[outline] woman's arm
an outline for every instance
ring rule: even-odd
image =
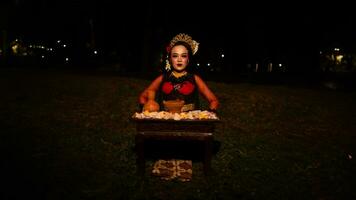
[[[139,103],[141,104],[145,104],[148,100],[148,91],[151,90],[156,91],[158,90],[163,77],[163,75],[160,75],[160,76],[156,78],[156,79],[152,81],[150,85],[140,94],[139,99]]]
[[[208,100],[209,104],[209,108],[212,110],[217,110],[217,109],[219,106],[219,102],[217,98],[214,94],[208,87],[204,81],[197,75],[195,75],[195,80],[199,90],[202,95]]]

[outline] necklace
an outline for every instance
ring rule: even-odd
[[[186,71],[182,72],[180,72],[172,71],[172,75],[176,78],[179,78],[187,74],[187,72]]]

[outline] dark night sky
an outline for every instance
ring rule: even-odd
[[[106,48],[126,47],[135,45],[142,46],[145,37],[151,38],[151,43],[160,44],[166,42],[175,34],[179,32],[187,32],[201,42],[202,47],[224,48],[234,54],[243,52],[247,58],[253,58],[257,55],[292,53],[305,49],[313,49],[335,43],[349,47],[355,46],[355,39],[356,9],[355,4],[350,1],[346,3],[338,2],[333,4],[329,3],[311,3],[311,1],[304,1],[278,3],[253,1],[243,2],[234,2],[222,0],[210,2],[184,1],[167,1],[163,3],[154,1],[131,1],[123,2],[117,1],[57,0],[39,0],[35,1],[23,0],[9,0],[2,4],[7,6],[9,11],[2,12],[7,20],[7,28],[12,32],[34,40],[65,38],[79,43],[88,41],[90,37],[90,19],[93,20],[93,27],[95,32],[97,45]]]
[[[294,36],[303,30],[311,32],[322,31],[328,31],[325,25],[338,22],[340,17],[345,19],[344,23],[355,24],[355,3],[344,4],[340,3],[330,4],[313,4],[301,1],[297,3],[287,2],[283,3],[259,2],[250,1],[243,4],[221,0],[217,2],[204,2],[204,4],[192,1],[158,3],[154,1],[131,1],[123,2],[117,1],[63,0],[12,0],[11,3],[15,10],[11,15],[16,18],[15,23],[10,25],[11,28],[21,30],[26,32],[40,34],[44,32],[52,34],[66,32],[66,33],[88,28],[88,19],[93,18],[98,32],[113,35],[125,29],[139,30],[147,23],[155,29],[160,28],[166,29],[172,32],[183,30],[199,33],[201,35],[227,35],[239,33],[248,35],[254,39],[268,40],[271,35],[276,34],[280,36],[290,35]]]

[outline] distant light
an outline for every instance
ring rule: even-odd
[[[221,54],[221,57],[224,58],[224,54]]]
[[[197,63],[197,66],[200,66],[200,63]]]
[[[97,50],[94,50],[94,54],[97,54],[98,53]]]
[[[338,48],[334,48],[335,51],[340,51],[340,49]]]
[[[279,67],[282,67],[282,64],[280,62]]]
[[[65,61],[68,62],[69,60],[68,56],[67,58],[66,56]]]
[[[322,54],[322,51],[318,52],[321,54]]]
[[[46,56],[42,55],[41,58],[44,58]]]
[[[66,47],[66,44],[64,44],[61,46]]]
[[[61,40],[57,40],[57,43],[61,43]]]
[[[207,66],[210,66],[210,63],[207,63]]]

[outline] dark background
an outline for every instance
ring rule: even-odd
[[[9,40],[19,37],[28,42],[43,42],[50,44],[60,39],[68,42],[78,58],[84,59],[85,49],[90,48],[99,49],[102,55],[113,55],[118,56],[122,63],[129,63],[137,69],[143,70],[152,68],[156,63],[164,47],[175,34],[182,32],[188,33],[200,43],[199,58],[203,60],[210,60],[214,55],[225,53],[224,70],[237,70],[250,63],[270,57],[288,60],[290,67],[290,71],[301,71],[316,70],[318,53],[322,49],[336,46],[351,51],[355,51],[355,25],[356,20],[355,3],[335,2],[312,3],[311,1],[278,2],[264,2],[252,1],[242,2],[220,1],[209,2],[195,1],[127,1],[43,0],[32,1],[26,0],[8,0],[1,3],[1,28],[6,31]]]

